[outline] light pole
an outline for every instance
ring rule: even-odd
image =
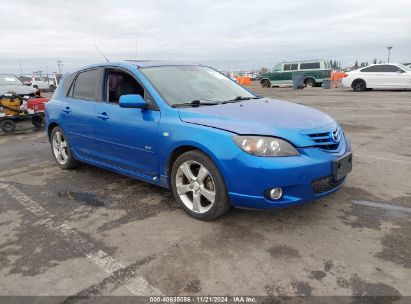
[[[64,65],[62,60],[58,60],[57,62],[59,73],[60,74],[64,73],[63,72],[63,67]]]
[[[388,64],[390,61],[390,55],[391,49],[394,47],[391,46],[389,46],[387,47],[388,51]]]

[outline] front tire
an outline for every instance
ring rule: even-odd
[[[60,127],[56,127],[51,131],[50,141],[53,154],[54,157],[60,167],[65,170],[73,169],[79,166],[80,164],[73,156],[70,146],[65,135],[63,131]]]
[[[42,127],[44,124],[44,118],[42,116],[38,115],[34,115],[31,120],[32,125],[36,128],[42,128]]]
[[[261,83],[262,87],[265,88],[270,88],[271,86],[271,82],[268,80],[263,80]]]
[[[211,159],[203,153],[197,150],[193,150],[185,153],[178,157],[172,166],[171,175],[171,187],[175,198],[181,205],[184,210],[193,218],[205,221],[211,221],[225,214],[231,207],[228,196],[226,187],[223,178],[218,169]]]

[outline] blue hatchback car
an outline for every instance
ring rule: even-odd
[[[207,66],[148,61],[129,61],[125,62],[98,64],[81,69],[65,76],[46,108],[46,128],[54,156],[61,169],[73,169],[83,162],[133,177],[171,190],[183,209],[192,217],[203,220],[215,219],[234,207],[261,209],[284,207],[309,202],[338,190],[352,167],[352,159],[350,143],[338,123],[329,116],[317,110],[293,103],[257,96],[219,72]]]

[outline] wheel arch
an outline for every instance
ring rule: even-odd
[[[305,77],[304,78],[304,84],[308,79],[312,79],[315,83],[318,83],[317,79],[313,76],[307,76]]]
[[[263,81],[269,81],[271,84],[271,80],[267,77],[262,78],[260,79],[260,83],[261,85]]]
[[[54,128],[58,126],[59,126],[59,124],[55,122],[50,122],[52,123],[49,123],[47,127],[47,131],[48,139],[50,140],[51,133]]]
[[[168,178],[168,185],[170,188],[171,182],[171,174],[172,166],[179,156],[187,152],[195,150],[200,151],[211,159],[220,172],[227,187],[227,182],[226,175],[221,165],[218,161],[217,157],[208,149],[196,143],[185,143],[175,147],[174,147],[168,157],[165,169],[165,173]]]

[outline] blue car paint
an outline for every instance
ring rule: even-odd
[[[329,132],[340,126],[328,115],[314,109],[297,104],[265,98],[228,104],[190,108],[171,108],[139,70],[139,68],[147,66],[179,65],[175,63],[149,62],[130,62],[111,63],[90,66],[81,70],[98,67],[107,68],[120,68],[134,75],[151,95],[158,107],[158,111],[134,108],[121,108],[117,105],[104,102],[78,101],[64,96],[64,79],[47,105],[46,112],[46,127],[48,131],[52,125],[60,125],[65,132],[75,158],[81,161],[139,179],[166,188],[170,188],[170,156],[180,147],[193,147],[206,153],[214,162],[224,178],[232,205],[247,208],[277,208],[309,202],[338,190],[342,183],[331,190],[315,195],[310,182],[314,180],[332,175],[332,161],[352,150],[350,144],[344,133],[337,149],[330,151],[326,151],[317,145],[307,134]],[[286,157],[259,157],[248,154],[235,145],[232,139],[236,134],[247,135],[259,135],[279,137],[288,141],[296,147],[301,155]],[[283,187],[284,194],[282,198],[275,201],[267,199],[264,195],[265,191],[274,187]],[[74,129],[67,132],[67,128],[78,116],[78,120]],[[99,119],[96,115],[107,114],[108,119]],[[63,112],[68,105],[73,112]],[[70,114],[75,114],[76,118],[69,118]]]

